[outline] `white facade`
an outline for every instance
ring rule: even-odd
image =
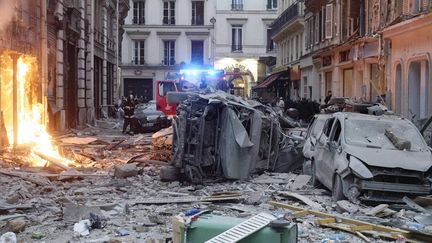
[[[216,0],[168,0],[164,1],[146,0],[130,0],[130,10],[124,24],[125,33],[122,44],[122,76],[124,95],[131,91],[139,96],[143,95],[150,99],[154,98],[155,80],[169,79],[171,75],[178,72],[181,63],[190,64],[193,58],[199,65],[202,59],[202,64],[212,64],[212,33],[213,26],[209,19],[215,17]],[[194,58],[191,57],[194,52]]]
[[[246,96],[250,95],[251,87],[255,85],[257,81],[265,77],[268,73],[266,66],[259,58],[274,57],[275,53],[273,46],[269,42],[270,38],[268,30],[270,25],[277,17],[277,0],[218,0],[216,4],[216,14],[215,33],[214,37],[215,43],[215,68],[224,69],[229,73],[238,72],[239,74],[228,77],[229,81],[233,82],[236,87],[236,94]]]

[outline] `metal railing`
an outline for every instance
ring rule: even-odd
[[[199,16],[193,16],[191,21],[192,25],[204,25],[204,21],[203,17],[198,15]]]
[[[234,10],[239,11],[243,10],[243,5],[242,3],[239,3],[235,4],[231,4],[231,9]]]
[[[231,45],[231,51],[234,52],[238,51],[242,51],[242,45],[240,44],[233,44],[235,45]]]
[[[176,63],[177,62],[173,59],[169,58],[165,58],[162,63],[163,65],[168,66],[174,66]]]
[[[145,18],[143,17],[137,18],[139,17],[134,17],[132,23],[135,25],[144,25],[145,23]]]
[[[271,25],[272,30],[271,34],[274,35],[279,32],[282,28],[284,26],[288,23],[289,23],[298,17],[302,14],[301,4],[297,3],[295,3],[284,11]]]
[[[175,17],[163,17],[163,24],[166,25],[175,25]]]

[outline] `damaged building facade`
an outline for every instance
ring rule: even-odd
[[[16,94],[16,100],[22,99],[31,104],[42,104],[41,114],[45,123],[53,130],[61,130],[83,126],[87,123],[92,123],[94,119],[108,114],[108,108],[118,96],[116,90],[118,86],[116,76],[116,68],[118,52],[117,29],[116,21],[121,22],[129,7],[128,2],[122,1],[87,1],[65,0],[33,1],[2,1],[1,35],[2,65],[3,70],[14,69],[13,63],[16,58],[16,82],[12,82],[14,78],[3,72],[3,76],[4,98],[9,98]],[[17,90],[8,92],[8,81],[17,85]],[[29,108],[22,104],[13,109],[19,113]],[[3,111],[8,112],[7,106]]]
[[[56,1],[48,1],[47,11],[48,17],[47,23],[48,57],[48,103],[51,108],[50,118],[51,126],[59,130],[81,126],[93,122],[95,118],[108,117],[109,108],[120,96],[118,92],[119,85],[117,76],[119,49],[118,43],[122,35],[121,25],[129,8],[129,2],[122,0],[96,0],[92,1],[58,0]]]
[[[358,101],[369,102],[383,101],[399,114],[417,120],[426,118],[431,112],[428,98],[430,90],[430,57],[432,49],[430,39],[431,27],[431,0],[404,0],[400,1],[368,0],[357,1],[349,0],[332,1],[320,0],[305,0],[304,5],[304,11],[297,14],[304,19],[304,23],[300,22],[297,35],[302,36],[299,40],[301,54],[298,62],[290,53],[297,49],[291,45],[293,39],[291,35],[284,33],[295,30],[288,27],[297,23],[299,18],[294,15],[290,18],[286,18],[289,9],[303,3],[296,1],[287,1],[280,1],[281,14],[278,19],[285,19],[284,28],[274,28],[272,37],[278,44],[278,67],[296,71],[299,62],[300,78],[297,86],[294,80],[288,80],[286,85],[297,89],[298,97],[324,101],[327,91],[331,90],[334,96],[354,98]],[[406,34],[413,38],[405,38]],[[276,27],[277,21],[272,24]],[[275,68],[275,72],[281,71]]]

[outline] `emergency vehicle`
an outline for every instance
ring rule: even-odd
[[[167,115],[176,115],[176,105],[168,103],[166,97],[168,92],[197,92],[208,87],[212,87],[216,89],[221,82],[225,82],[225,75],[224,70],[216,70],[211,68],[199,67],[188,67],[190,68],[181,69],[177,78],[172,80],[162,80],[156,81],[156,105],[157,109],[163,112]]]

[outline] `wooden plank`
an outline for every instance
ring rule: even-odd
[[[402,229],[378,225],[372,223],[343,217],[335,216],[334,215],[313,210],[308,210],[309,213],[318,217],[329,218],[333,217],[338,219],[337,220],[345,224],[349,224],[363,226],[370,226],[375,231],[379,232],[390,233],[394,235],[402,235],[406,238],[411,240],[411,242],[415,242],[419,240],[427,242],[432,242],[432,235],[426,234],[419,232],[414,232]],[[279,207],[289,209],[293,211],[302,211],[306,209],[274,201],[270,201],[269,204],[274,205],[272,206]],[[366,232],[361,232],[364,233]]]
[[[403,234],[409,234],[410,232],[405,230],[378,225],[370,223],[363,221],[353,219],[342,217],[336,217],[345,223],[357,225],[367,225],[372,226],[374,230],[377,230],[385,232],[395,232]],[[274,206],[279,207],[286,208],[295,211],[301,211],[305,209],[303,208],[294,206],[277,202],[271,200],[270,204]],[[308,210],[310,214],[320,217],[329,218],[331,217],[335,217],[334,215],[313,210]]]
[[[300,195],[300,194],[288,192],[281,192],[280,195],[297,199],[301,201],[312,208],[312,209],[317,210],[323,210],[323,207],[319,204],[311,200],[305,196]]]
[[[46,160],[51,163],[60,168],[65,169],[63,170],[67,170],[70,168],[62,163],[64,162],[60,160],[51,156],[44,154],[38,151],[34,151],[35,154],[45,160]]]

